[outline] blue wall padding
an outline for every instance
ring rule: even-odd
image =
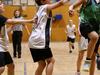
[[[55,17],[56,20],[61,20],[62,18],[62,14],[56,14]]]

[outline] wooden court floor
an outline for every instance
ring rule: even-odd
[[[51,45],[52,50],[55,60],[56,60],[54,68],[53,75],[75,75],[76,69],[76,62],[78,51],[78,47],[76,42],[75,44],[75,48],[71,54],[68,52],[68,43],[64,42],[52,42]],[[37,64],[33,62],[28,46],[28,43],[22,43],[22,57],[21,59],[15,58],[13,58],[15,65],[15,75],[34,75],[35,70],[37,66]],[[12,55],[12,51],[13,53],[12,48],[12,44],[10,44],[9,49],[10,54],[11,52],[11,57]],[[89,75],[88,72],[86,72],[82,71],[82,70],[81,68],[81,73],[83,73],[80,75]],[[96,68],[95,75],[100,75],[100,70],[97,70]],[[3,75],[7,75],[7,68],[4,73],[3,74]],[[45,75],[45,72],[43,72],[43,75]],[[85,57],[84,58],[85,60]]]

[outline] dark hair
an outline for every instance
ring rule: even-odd
[[[38,6],[43,5],[41,1],[42,0],[35,0],[35,1]]]
[[[2,2],[4,1],[0,0],[1,3],[0,4],[4,3]]]
[[[17,18],[16,13],[15,15],[16,11],[17,11],[21,12],[20,13],[18,17],[21,17],[22,15],[21,11],[17,9],[17,10],[14,11],[14,17]]]

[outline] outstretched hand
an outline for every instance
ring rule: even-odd
[[[33,23],[37,23],[37,18],[33,18],[31,22]]]
[[[68,10],[69,14],[69,15],[71,18],[74,14],[74,11],[73,6],[72,4],[69,8],[69,12]]]

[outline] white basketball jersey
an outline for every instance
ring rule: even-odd
[[[51,20],[48,20],[49,17],[47,13],[47,5],[43,5],[41,6],[40,6],[38,10],[36,15],[37,21],[37,22],[34,27],[32,31],[31,35],[29,39],[29,47],[32,48],[41,48],[39,49],[44,48],[45,48],[47,44],[49,41],[49,32],[50,24]]]
[[[1,28],[0,41],[0,52],[5,52],[8,48],[9,38],[8,38],[6,26],[4,26]]]
[[[68,24],[67,26],[67,34],[68,32],[67,36],[71,38],[75,38],[75,34],[74,33],[75,29],[75,25],[69,26]]]

